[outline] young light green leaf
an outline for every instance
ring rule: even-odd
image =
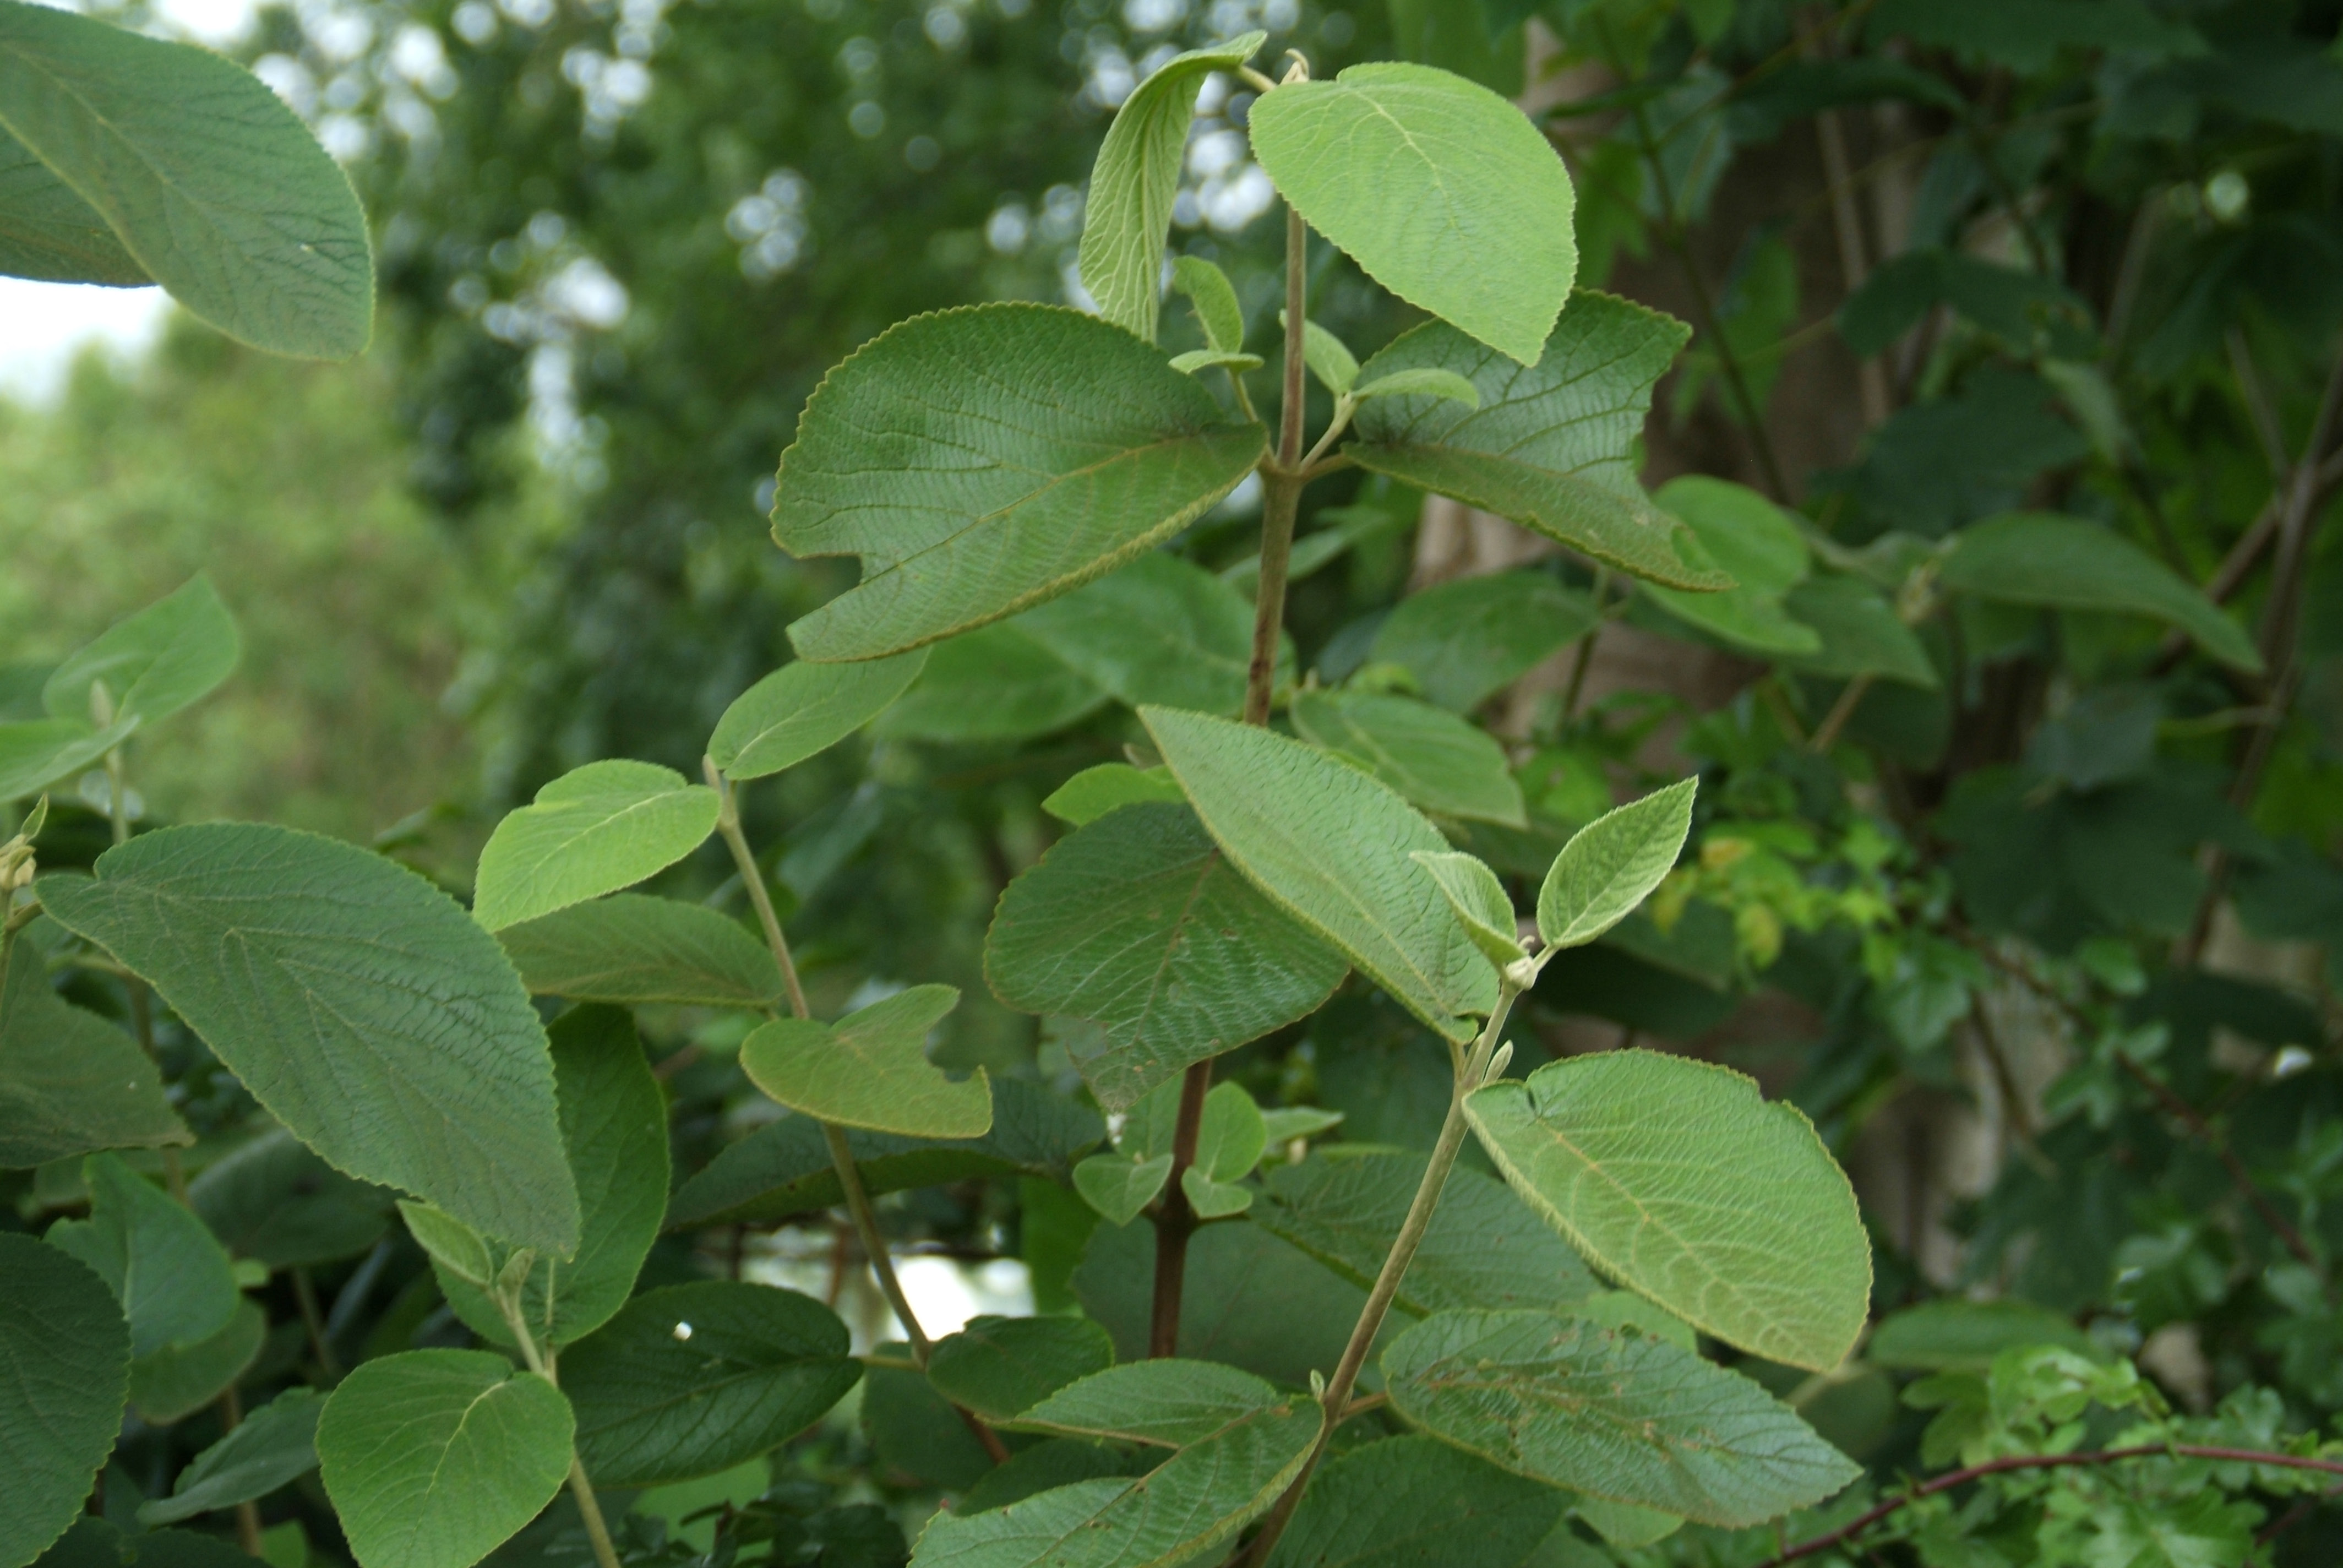
[[[638,883],[689,855],[714,831],[721,805],[713,789],[689,783],[674,769],[625,759],[589,763],[542,787],[531,805],[511,811],[498,825],[480,855],[476,885],[474,917],[493,932]]]
[[[1844,1359],[1866,1320],[1871,1278],[1869,1246],[1851,1187],[1808,1121],[1794,1106],[1763,1101],[1754,1081],[1721,1066],[1633,1049],[1552,1063],[1523,1081],[1493,1082],[1467,1097],[1466,1112],[1483,1144],[1513,1189],[1601,1271],[1724,1342],[1788,1364],[1828,1371]]]
[[[192,1207],[235,1258],[254,1260],[270,1271],[317,1266],[357,1256],[372,1248],[387,1230],[392,1201],[390,1193],[342,1174],[280,1127],[264,1133],[215,1161],[190,1181],[188,1196]]]
[[[1359,362],[1347,346],[1332,332],[1313,320],[1304,320],[1304,360],[1310,372],[1330,393],[1339,397],[1350,392],[1359,374]],[[1284,310],[1278,313],[1281,332],[1288,323]]]
[[[178,1475],[170,1496],[140,1504],[137,1522],[149,1529],[266,1496],[317,1466],[315,1433],[325,1402],[312,1390],[296,1386],[246,1414],[240,1424],[196,1457]]]
[[[449,1281],[458,1281],[483,1292],[496,1280],[502,1261],[492,1252],[488,1242],[470,1226],[427,1203],[401,1200],[397,1206],[412,1238],[432,1260],[444,1289]]]
[[[990,1130],[992,1114],[990,1076],[983,1068],[956,1082],[929,1060],[925,1046],[929,1033],[960,1001],[956,987],[925,984],[904,990],[832,1024],[800,1019],[779,1019],[758,1028],[740,1047],[741,1066],[757,1086],[783,1105],[835,1124],[913,1137],[978,1138]]]
[[[1168,769],[1158,768],[1142,770],[1124,762],[1094,765],[1074,775],[1041,801],[1041,809],[1078,829],[1123,806],[1142,803],[1170,803],[1183,806],[1186,799]]]
[[[515,1368],[504,1355],[478,1351],[425,1350],[381,1357],[360,1365],[334,1390],[318,1422],[315,1440],[324,1483],[359,1568],[468,1568],[529,1523],[558,1490],[570,1468],[574,1423],[569,1403],[546,1378]]]
[[[984,626],[934,647],[921,678],[873,724],[873,733],[884,739],[959,743],[1022,740],[1060,730],[1096,711],[1109,701],[1109,694],[1013,622]]]
[[[1551,865],[1539,893],[1536,923],[1548,950],[1583,945],[1595,940],[1630,914],[1672,869],[1689,831],[1691,810],[1699,780],[1694,777],[1608,812],[1573,836]]]
[[[1120,1111],[1192,1066],[1316,1010],[1347,969],[1342,959],[1235,872],[1187,805],[1151,800],[1111,811],[1059,843],[1005,890],[986,940],[986,977],[999,998],[1023,1011],[1090,1020],[1101,1026],[1099,1038],[1069,1042],[1077,1066],[1104,1108]],[[1125,768],[1133,779],[1152,785],[1153,778]],[[1161,781],[1177,799],[1178,785],[1167,777]]]
[[[2016,513],[1988,519],[1957,532],[1939,568],[1939,581],[1948,589],[2005,603],[2139,615],[2157,618],[2187,633],[2207,655],[2234,668],[2258,672],[2263,660],[2243,630],[2197,589],[2133,544],[2097,524],[2051,513]]]
[[[657,1003],[755,1010],[772,1007],[784,992],[781,977],[769,948],[735,920],[708,907],[641,894],[621,893],[502,929],[496,935],[531,992],[583,1001],[635,1005]]]
[[[1150,550],[1212,508],[1252,469],[1267,450],[1262,427],[1225,415],[1203,386],[1173,369],[1158,351],[1104,321],[1061,307],[1003,304],[946,311],[899,323],[831,372],[806,407],[796,442],[782,457],[774,514],[775,540],[792,556],[853,554],[862,558],[864,581],[790,627],[800,657],[827,660],[867,659],[925,645],[1015,613],[1081,586]]]
[[[1246,598],[1194,563],[1160,551],[1149,553],[1104,578],[1020,617],[1013,624],[1088,679],[1128,705],[1157,704],[1232,715],[1242,709],[1251,655],[1253,608]],[[1291,648],[1282,647],[1282,674],[1291,675]]]
[[[1566,1498],[1553,1488],[1510,1474],[1463,1451],[1426,1437],[1411,1435],[1366,1444],[1327,1463],[1313,1480],[1270,1560],[1270,1568],[1476,1568],[1523,1563],[1560,1522]]]
[[[1582,1300],[1594,1289],[1594,1280],[1570,1247],[1499,1181],[1469,1168],[1453,1171],[1417,1255],[1401,1282],[1394,1305],[1413,1315],[1463,1307],[1549,1307]],[[1361,1288],[1372,1286],[1400,1230],[1428,1162],[1421,1154],[1388,1153],[1312,1158],[1268,1172],[1262,1201],[1251,1211],[1253,1223],[1282,1238]]]
[[[1345,1113],[1308,1106],[1266,1108],[1262,1112],[1269,1145],[1274,1147],[1288,1143],[1294,1140],[1311,1138],[1341,1125]]]
[[[254,1364],[268,1334],[266,1315],[248,1297],[240,1299],[226,1325],[215,1334],[190,1345],[166,1348],[132,1361],[129,1393],[131,1406],[149,1425],[168,1425],[213,1404]]]
[[[1258,369],[1265,363],[1259,356],[1244,352],[1211,349],[1190,350],[1172,357],[1170,362],[1174,369],[1192,376],[1207,369],[1223,367],[1238,372]]]
[[[348,181],[295,113],[247,71],[207,49],[152,39],[92,18],[9,0],[0,5],[0,128],[33,153],[98,214],[142,270],[194,313],[239,341],[276,353],[326,358],[350,358],[365,347],[371,330],[373,266],[365,219]]]
[[[103,681],[113,718],[153,724],[198,700],[227,678],[240,658],[241,643],[236,626],[206,575],[198,574],[177,590],[120,622],[70,656],[49,677],[43,689],[43,707],[53,719],[69,721],[96,720],[91,687]],[[0,62],[5,57],[5,13],[0,13]]]
[[[1495,1000],[1496,979],[1452,915],[1433,879],[1406,857],[1414,849],[1445,850],[1442,835],[1393,790],[1357,769],[1265,729],[1172,709],[1147,708],[1140,714],[1213,839],[1243,873],[1276,904],[1348,956],[1353,964],[1432,1027],[1453,1039],[1469,1038],[1473,1027],[1458,1015],[1485,1014]]]
[[[1358,765],[1427,812],[1518,827],[1527,826],[1524,801],[1502,746],[1492,737],[1450,711],[1408,698],[1367,691],[1318,691],[1300,693],[1290,709],[1294,726],[1302,738]]]
[[[1363,402],[1374,397],[1403,396],[1423,396],[1450,400],[1477,410],[1480,405],[1480,392],[1473,383],[1452,370],[1431,367],[1393,371],[1353,387],[1349,391],[1354,401]]]
[[[1266,42],[1266,33],[1253,32],[1218,45],[1177,55],[1151,74],[1121,105],[1100,150],[1090,181],[1079,259],[1080,276],[1104,318],[1151,345],[1155,341],[1163,271],[1163,253],[1197,97],[1206,74],[1238,68]]]
[[[1403,665],[1415,676],[1423,698],[1451,710],[1466,713],[1542,660],[1595,628],[1597,616],[1590,598],[1542,571],[1516,570],[1463,578],[1433,586],[1403,598],[1376,630],[1370,658]]]
[[[1523,956],[1509,898],[1495,873],[1476,857],[1462,852],[1418,851],[1410,857],[1430,872],[1469,936],[1500,970]]]
[[[1395,1409],[1410,1422],[1523,1476],[1606,1500],[1659,1509],[1723,1526],[1748,1526],[1828,1498],[1863,1473],[1758,1385],[1664,1340],[1538,1312],[1460,1312],[1439,1313],[1405,1331],[1383,1352],[1382,1362]]]
[[[626,1302],[662,1222],[669,1187],[669,1152],[665,1101],[647,1062],[629,1012],[613,1006],[585,1006],[562,1016],[549,1030],[566,1153],[581,1203],[581,1236],[574,1261],[533,1254],[518,1293],[523,1319],[541,1348],[566,1346],[605,1322]],[[515,1342],[501,1313],[478,1281],[443,1268],[440,1282],[447,1302],[474,1332],[500,1346]],[[491,1242],[488,1255],[498,1274],[514,1264],[514,1251]]]
[[[1528,370],[1442,323],[1428,323],[1403,335],[1372,358],[1361,372],[1369,380],[1415,368],[1443,368],[1472,381],[1480,397],[1477,410],[1430,396],[1378,397],[1361,406],[1348,455],[1369,470],[1488,509],[1635,577],[1680,588],[1706,590],[1731,587],[1731,579],[1701,559],[1687,528],[1647,500],[1636,482],[1634,461],[1652,389],[1687,337],[1683,323],[1609,296],[1581,292],[1563,315],[1536,368]]]
[[[1072,1182],[1079,1195],[1111,1224],[1128,1224],[1165,1189],[1173,1161],[1169,1152],[1140,1161],[1120,1153],[1093,1155],[1081,1161],[1072,1171]]]
[[[1192,1167],[1218,1181],[1233,1182],[1251,1173],[1267,1148],[1267,1126],[1255,1101],[1241,1084],[1231,1082],[1215,1086],[1206,1097]]]
[[[96,210],[25,146],[0,129],[0,274],[47,282],[103,284],[116,286],[137,286],[153,282]]]
[[[1081,1317],[1002,1317],[987,1315],[972,1319],[962,1330],[934,1343],[927,1371],[930,1382],[952,1403],[993,1422],[1008,1422],[1071,1383],[1112,1366],[1114,1360],[1113,1342],[1102,1327]]]
[[[1745,487],[1704,476],[1689,475],[1670,481],[1654,498],[1654,505],[1685,523],[1710,562],[1734,579],[1735,587],[1715,592],[1691,592],[1652,584],[1644,589],[1652,602],[1670,616],[1744,650],[1769,658],[1818,653],[1820,636],[1785,609],[1783,597],[1808,574],[1809,550],[1795,525],[1765,498]]]
[[[1782,661],[1801,672],[1848,679],[1868,675],[1932,690],[1942,684],[1926,647],[1879,590],[1850,574],[1827,572],[1812,575],[1791,588],[1782,601],[1788,614],[1815,632],[1820,647],[1814,652],[1788,656]]]
[[[35,886],[48,914],[141,974],[277,1119],[340,1170],[429,1200],[487,1234],[566,1256],[577,1245],[577,1200],[560,1147],[551,1067],[541,1023],[497,943],[450,899],[410,870],[354,847],[280,828],[223,824],[173,828],[141,835],[99,858],[94,878],[46,875]]]
[[[1252,1190],[1238,1183],[1218,1181],[1192,1167],[1181,1172],[1182,1189],[1196,1216],[1204,1220],[1222,1219],[1245,1211],[1252,1204],[1255,1194]]]
[[[1211,350],[1226,356],[1241,352],[1244,335],[1244,319],[1240,301],[1226,274],[1213,263],[1194,256],[1181,256],[1173,261],[1171,286],[1189,298]]]
[[[636,1297],[599,1331],[569,1349],[560,1364],[563,1384],[578,1414],[578,1453],[592,1478],[612,1487],[656,1485],[717,1473],[767,1452],[812,1424],[850,1391],[861,1374],[845,1325],[816,1301],[784,1289],[719,1281],[663,1287]]]
[[[135,1357],[200,1342],[226,1326],[239,1299],[227,1255],[195,1214],[136,1174],[115,1154],[92,1154],[83,1169],[92,1196],[89,1220],[58,1220],[45,1239],[94,1269],[115,1293],[130,1325],[132,1352]]]
[[[127,739],[143,722],[133,713],[101,729],[74,719],[38,719],[0,723],[0,800],[18,799],[82,772]]]
[[[0,943],[0,1169],[25,1169],[102,1150],[192,1144],[194,1137],[166,1100],[156,1065],[129,1037],[100,1017],[65,1002],[51,987],[38,952],[21,940]]]
[[[0,1473],[7,1477],[8,1506],[0,1509],[0,1563],[28,1564],[60,1537],[80,1512],[121,1428],[129,1375],[130,1331],[106,1282],[82,1262],[28,1236],[0,1232],[0,1364],[15,1370],[0,1382]]]
[[[1260,97],[1248,118],[1253,151],[1280,192],[1303,217],[1385,287],[1524,365],[1537,365],[1576,273],[1571,181],[1550,144],[1520,110],[1493,92],[1443,71],[1412,64],[1353,65],[1332,81],[1291,83]]]
[[[828,749],[863,726],[895,701],[924,668],[927,656],[924,650],[849,665],[819,665],[799,659],[760,679],[726,709],[711,736],[707,755],[735,782],[776,774]]]

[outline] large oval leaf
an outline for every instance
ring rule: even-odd
[[[1102,575],[1186,527],[1235,487],[1267,450],[1261,426],[1232,420],[1202,386],[1126,331],[1074,310],[1027,305],[993,305],[922,316],[893,327],[832,371],[811,398],[779,469],[772,531],[792,556],[857,554],[864,564],[862,585],[792,625],[789,634],[801,657],[825,660],[867,659],[916,648],[1029,608]]]
[[[151,1059],[123,1031],[95,1014],[65,1003],[53,990],[39,953],[25,942],[11,958],[11,944],[0,943],[0,1169],[24,1169],[101,1150],[193,1143],[194,1137],[166,1098],[158,1070]]]
[[[647,895],[622,892],[498,930],[498,939],[532,993],[621,1004],[666,1003],[754,1010],[771,1008],[783,994],[783,981],[769,948],[735,920],[713,909]]]
[[[0,129],[0,274],[42,281],[135,286],[154,281],[123,246],[103,217],[22,144]]]
[[[512,811],[499,822],[478,859],[474,915],[490,931],[527,921],[641,881],[687,856],[714,831],[721,806],[716,791],[663,766],[627,759],[605,759],[578,768],[538,789],[531,805]]]
[[[0,128],[30,150],[103,219],[139,266],[194,313],[235,338],[273,352],[324,358],[347,358],[364,349],[371,331],[373,277],[367,224],[349,182],[296,114],[250,73],[206,49],[155,40],[99,21],[16,0],[0,0]]]
[[[1386,287],[1523,365],[1537,365],[1576,274],[1573,189],[1558,156],[1525,115],[1497,94],[1444,71],[1423,65],[1384,63],[1353,66],[1332,81],[1288,84],[1260,97],[1248,118],[1254,152],[1278,189],[1302,216]]]
[[[1721,1066],[1632,1049],[1552,1063],[1521,1081],[1497,1081],[1467,1097],[1466,1112],[1483,1144],[1513,1188],[1599,1269],[1720,1340],[1775,1361],[1826,1371],[1843,1360],[1866,1321],[1871,1279],[1869,1247],[1851,1186],[1805,1118],[1791,1105],[1763,1101],[1754,1081]]]
[[[130,1355],[129,1328],[105,1282],[82,1262],[26,1235],[0,1233],[0,1365],[13,1370],[0,1380],[0,1473],[6,1477],[7,1505],[0,1508],[0,1563],[20,1568],[40,1555],[72,1523],[90,1493],[94,1477],[114,1446],[126,1401]]]
[[[94,877],[45,875],[36,889],[48,915],[113,954],[152,984],[277,1119],[344,1171],[424,1197],[492,1235],[566,1256],[578,1244],[578,1206],[559,1137],[552,1070],[541,1023],[495,940],[424,879],[377,855],[317,836],[267,826],[219,824],[175,828],[140,836],[100,857]]]

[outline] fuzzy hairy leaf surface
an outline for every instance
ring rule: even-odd
[[[492,939],[447,896],[411,871],[350,845],[276,827],[224,824],[173,828],[140,836],[100,857],[94,878],[46,875],[36,885],[47,913],[145,977],[277,1119],[342,1171],[428,1199],[491,1235],[566,1255],[578,1242],[578,1201],[560,1144],[551,1064],[543,1030],[515,972]]]
[[[97,212],[23,144],[0,129],[0,274],[42,281],[94,283],[133,287],[153,282]]]
[[[1464,1109],[1482,1142],[1512,1186],[1598,1269],[1725,1342],[1788,1364],[1829,1371],[1843,1360],[1866,1321],[1871,1279],[1869,1247],[1851,1186],[1808,1121],[1794,1106],[1763,1100],[1754,1081],[1723,1067],[1647,1050],[1627,1050],[1549,1064],[1522,1081],[1503,1081],[1473,1092]]]
[[[1699,783],[1694,777],[1604,814],[1573,836],[1554,860],[1541,886],[1536,914],[1540,934],[1549,950],[1579,946],[1596,940],[1628,916],[1673,869],[1689,831],[1691,809]]]
[[[856,554],[864,565],[862,584],[792,625],[789,634],[801,657],[827,661],[866,659],[917,648],[1030,608],[1101,577],[1186,527],[1234,487],[1267,450],[1261,426],[1232,421],[1205,389],[1127,331],[1070,308],[999,304],[921,316],[890,328],[830,373],[809,403],[778,478],[773,533],[793,557]]]
[[[190,1144],[195,1137],[168,1102],[156,1065],[128,1035],[95,1014],[68,1004],[52,989],[39,951],[21,940],[0,948],[0,1169],[25,1169],[102,1150]]]
[[[784,993],[782,979],[769,949],[739,922],[706,906],[640,894],[619,893],[500,930],[497,937],[532,994],[565,997],[575,1001],[627,1004],[664,1003],[742,1009],[771,1008]]]
[[[1010,1422],[1016,1429],[1095,1439],[1117,1439],[1177,1449],[1201,1442],[1232,1424],[1287,1403],[1273,1385],[1250,1373],[1214,1362],[1158,1358],[1102,1370],[1060,1388]]]
[[[581,767],[539,789],[531,805],[516,809],[500,821],[479,856],[474,907],[475,919],[493,932],[638,883],[687,856],[715,830],[720,804],[713,789],[689,783],[674,769],[628,759],[605,759]]]
[[[930,1030],[960,1001],[957,988],[926,984],[900,992],[831,1024],[793,1018],[764,1023],[741,1044],[741,1067],[760,1089],[785,1106],[837,1125],[910,1137],[979,1139],[991,1129],[990,1076],[980,1066],[970,1077],[955,1082],[928,1059],[925,1046]]]
[[[129,1329],[104,1279],[81,1261],[24,1234],[0,1234],[0,1366],[10,1370],[0,1381],[0,1473],[7,1476],[8,1505],[0,1509],[0,1562],[23,1568],[57,1539],[79,1514],[121,1425],[130,1372]]]
[[[1311,691],[1297,696],[1290,711],[1297,732],[1313,743],[1353,761],[1422,809],[1442,815],[1526,827],[1525,805],[1500,743],[1452,711],[1407,697],[1368,692]]]

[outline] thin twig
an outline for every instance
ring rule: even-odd
[[[297,1301],[313,1351],[321,1371],[329,1382],[338,1382],[344,1374],[344,1370],[330,1345],[319,1310],[313,1282],[306,1267],[297,1265],[289,1271]]]
[[[2242,331],[2233,326],[2225,336],[2225,346],[2243,401],[2274,481],[2286,482],[2291,471],[2281,427],[2274,406],[2254,362]]]
[[[710,759],[703,759],[703,774],[719,799],[719,831],[727,845],[751,900],[785,983],[793,1016],[802,1020],[811,1015],[785,934],[773,907],[763,875],[743,835],[734,788]]]
[[[1576,718],[1590,667],[1594,645],[1604,625],[1604,600],[1611,583],[1611,569],[1606,566],[1597,566],[1591,595],[1596,618],[1579,640],[1564,699],[1563,714],[1565,719]]]
[[[1808,742],[1808,750],[1817,754],[1826,753],[1836,741],[1841,731],[1855,712],[1873,684],[1874,677],[1867,673],[1852,678]]]

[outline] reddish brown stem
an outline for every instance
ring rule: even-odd
[[[1211,1085],[1213,1063],[1209,1060],[1191,1066],[1183,1076],[1168,1186],[1154,1220],[1156,1248],[1149,1352],[1151,1357],[1170,1357],[1177,1355],[1187,1247],[1199,1221],[1180,1178],[1193,1163],[1199,1140],[1204,1101]]]

